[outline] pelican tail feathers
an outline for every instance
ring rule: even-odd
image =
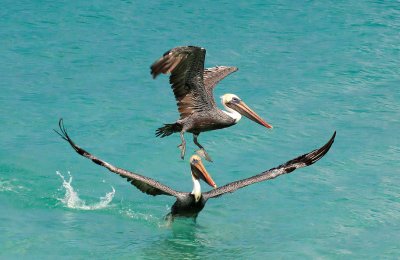
[[[176,123],[172,123],[174,124],[164,124],[164,126],[157,129],[155,135],[162,138],[166,136],[168,136],[174,133],[179,132],[182,130],[182,126]]]

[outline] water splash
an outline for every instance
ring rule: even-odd
[[[68,172],[69,178],[68,182],[63,175],[58,171],[56,171],[56,173],[63,181],[62,185],[65,190],[65,194],[64,198],[57,200],[60,200],[66,207],[75,209],[88,210],[94,210],[106,208],[111,202],[115,194],[115,189],[111,186],[112,187],[112,191],[106,194],[104,197],[100,197],[100,201],[91,205],[87,205],[85,201],[80,198],[77,192],[76,192],[71,184],[73,179],[70,173],[71,172]]]

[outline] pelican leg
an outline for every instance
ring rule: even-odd
[[[181,143],[182,144],[178,145],[178,147],[181,151],[181,159],[184,159],[186,147],[186,142],[184,138],[184,131],[182,131],[181,133],[180,131]]]
[[[197,139],[199,135],[200,134],[194,134],[193,132],[193,140],[196,145],[201,149],[199,150],[197,150],[196,153],[205,158],[207,161],[212,162],[213,162],[211,158],[205,150],[203,146],[199,143]]]
[[[173,217],[172,213],[168,213],[164,218],[164,220],[165,220],[168,227],[170,227],[174,221],[174,217]]]

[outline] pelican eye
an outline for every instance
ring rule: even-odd
[[[230,100],[234,103],[239,103],[240,101],[240,99],[236,97],[234,97]]]

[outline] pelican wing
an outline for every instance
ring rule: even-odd
[[[320,148],[291,160],[279,166],[252,177],[230,183],[205,193],[203,195],[205,199],[218,197],[226,193],[231,193],[239,189],[252,184],[268,180],[273,179],[283,174],[290,173],[299,168],[305,167],[310,165],[314,163],[320,159],[328,152],[334,141],[336,134],[336,130],[333,135],[329,141],[325,145]]]
[[[116,167],[96,157],[85,150],[76,145],[69,136],[63,124],[63,120],[61,118],[59,122],[59,127],[61,132],[53,130],[58,134],[71,145],[74,150],[79,154],[91,160],[95,163],[102,166],[126,179],[129,182],[141,191],[147,194],[155,196],[158,195],[178,196],[180,193],[152,179],[129,171],[121,168]]]
[[[208,68],[204,70],[204,83],[206,90],[212,93],[213,90],[216,85],[223,79],[227,76],[234,72],[235,72],[239,69],[237,67],[219,66],[215,66],[217,67]]]
[[[209,95],[204,86],[203,75],[206,50],[203,48],[192,46],[188,46],[184,47],[177,47],[168,51],[158,60],[151,65],[151,73],[154,79],[161,73],[166,74],[171,73],[170,79],[170,83],[174,93],[181,119],[186,117],[197,111],[203,111],[212,109],[216,107],[213,97]]]

